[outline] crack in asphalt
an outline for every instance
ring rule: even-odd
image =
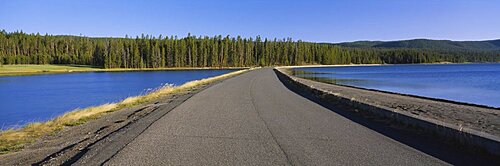
[[[276,136],[274,134],[269,127],[267,123],[262,117],[260,114],[260,112],[257,107],[255,103],[255,99],[253,94],[252,91],[252,90],[254,86],[256,77],[255,79],[255,77],[251,80],[250,85],[249,89],[252,105],[254,109],[257,113],[258,117],[262,120],[266,128],[270,134],[273,139],[273,141],[277,144],[279,148],[282,152],[285,157],[288,164],[293,165],[288,155],[285,151],[282,146],[278,141]]]
[[[105,136],[86,146],[79,152],[63,163],[62,165],[71,165],[75,163],[82,157],[90,150],[92,146],[97,144],[103,140],[107,139],[114,134],[126,130],[124,129],[131,127],[129,126],[137,122],[140,118],[140,117],[138,118],[133,120],[129,122],[125,125],[121,127],[116,130],[111,132]],[[143,117],[148,115],[155,111],[155,110],[159,108],[160,107],[156,107],[155,109],[150,112],[144,115]],[[146,108],[141,109],[139,110],[143,110],[149,107],[144,107]],[[138,112],[134,112],[134,114],[136,113]]]

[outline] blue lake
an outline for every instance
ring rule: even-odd
[[[191,81],[215,76],[231,72],[236,70],[185,70],[181,71],[172,71],[116,72],[95,72],[26,76],[16,76],[0,77],[0,125],[1,129],[16,128],[31,122],[44,121],[51,119],[71,110],[93,106],[111,102],[116,102],[124,99],[130,96],[134,96],[147,93],[154,89],[167,84],[179,85]]]
[[[297,76],[335,84],[347,85],[365,88],[429,97],[496,107],[500,107],[500,64],[434,64],[402,65],[364,66],[319,67],[303,68],[294,69]]]

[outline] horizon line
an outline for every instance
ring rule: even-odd
[[[398,41],[421,40],[430,40],[443,41],[466,42],[474,42],[489,41],[500,40],[500,37],[483,39],[458,39],[460,40],[445,38],[419,37],[412,37],[397,39],[362,39],[346,41],[309,41],[301,39],[294,39],[291,37],[277,38],[279,37],[263,37],[262,35],[250,36],[250,37],[238,35],[224,35],[220,34],[214,35],[194,35],[189,32],[185,35],[173,35],[159,34],[155,35],[146,33],[141,33],[141,35],[130,35],[126,34],[123,36],[117,36],[109,35],[111,36],[93,35],[95,36],[89,35],[85,35],[81,33],[77,35],[78,34],[56,34],[36,32],[26,32],[22,30],[7,31],[6,29],[0,30],[9,33],[22,33],[30,35],[36,35],[36,34],[52,36],[71,36],[76,37],[99,38],[119,38],[124,39],[126,38],[131,39],[138,38],[142,35],[156,37],[162,36],[165,37],[179,37],[179,39],[185,38],[189,36],[200,37],[213,37],[220,36],[224,37],[228,36],[231,38],[240,37],[244,39],[250,39],[250,38],[254,39],[258,37],[269,40],[274,39],[280,40],[285,39],[292,39],[292,41],[298,41],[314,43],[324,43],[337,44],[341,43],[364,42],[387,42]]]

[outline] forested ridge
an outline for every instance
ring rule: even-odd
[[[172,67],[233,67],[289,65],[324,64],[346,64],[389,63],[393,64],[408,63],[461,62],[500,62],[500,52],[496,51],[424,49],[408,48],[356,48],[344,47],[332,44],[295,41],[289,38],[285,39],[270,39],[258,37],[250,38],[223,36],[206,37],[189,35],[181,39],[175,36],[156,36],[142,35],[137,37],[113,38],[96,38],[77,36],[58,36],[34,34],[28,34],[21,32],[7,32],[3,29],[0,33],[0,64],[70,64],[89,65],[107,68],[149,68]]]
[[[366,48],[412,48],[427,49],[450,50],[465,50],[488,51],[500,51],[500,39],[495,40],[475,41],[459,41],[441,40],[419,39],[415,39],[411,40],[387,41],[361,41],[351,42],[337,43],[336,45],[347,47]]]

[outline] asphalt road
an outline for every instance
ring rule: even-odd
[[[155,122],[141,134],[107,161],[106,165],[283,165],[442,165],[447,163],[442,161],[354,122],[291,91],[282,84],[272,70],[267,68],[252,71],[224,81],[196,94]]]

